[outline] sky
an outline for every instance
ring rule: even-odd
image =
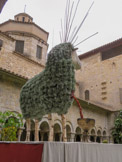
[[[122,37],[122,0],[94,0],[94,4],[90,11],[88,16],[87,17],[78,34],[78,38],[77,43],[83,40],[93,34],[97,32],[98,32],[98,34],[82,43],[78,46],[78,52],[77,50],[78,55],[82,54],[86,52],[101,46],[118,39]],[[8,0],[3,9],[1,14],[0,15],[0,23],[2,23],[10,19],[14,19],[14,15],[24,12],[24,7],[26,13],[33,17],[33,22],[35,23],[48,32],[49,32],[49,37],[48,39],[49,47],[48,51],[54,46],[60,43],[60,40],[59,31],[61,31],[61,19],[64,20],[64,16],[66,3],[66,0]],[[93,1],[91,0],[80,0],[74,23],[73,24],[73,28],[79,25],[83,19],[86,13]],[[76,7],[76,4],[78,0],[74,0]],[[72,3],[73,0],[71,0]],[[26,4],[26,9],[25,7]]]

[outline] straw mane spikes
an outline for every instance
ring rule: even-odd
[[[76,26],[73,28],[74,19],[75,19],[79,4],[80,0],[78,0],[76,5],[74,9],[74,0],[71,4],[71,0],[67,0],[65,11],[64,20],[64,25],[62,19],[61,20],[61,32],[59,32],[60,36],[60,39],[61,43],[69,42],[75,46],[73,47],[75,47],[80,44],[83,43],[83,42],[97,34],[99,33],[97,32],[93,34],[81,41],[77,43],[78,35],[78,33],[82,26],[88,15],[90,10],[92,7],[94,3],[93,1],[92,3],[85,15],[83,19],[79,25],[80,26]]]

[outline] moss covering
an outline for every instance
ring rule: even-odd
[[[71,97],[72,92],[75,90],[75,83],[74,66],[72,62],[71,54],[74,47],[70,44],[72,43],[63,43],[56,46],[50,51],[48,55],[48,59],[46,65],[45,70],[28,81],[22,88],[20,96],[20,105],[24,118],[39,119],[40,121],[45,114],[54,113],[62,114],[66,114],[73,101]]]

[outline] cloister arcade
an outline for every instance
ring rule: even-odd
[[[77,125],[74,129],[71,123],[67,121],[66,124],[66,141],[69,142],[78,142],[83,141],[83,130]],[[104,139],[105,140],[109,141],[109,136],[107,136],[107,132],[106,129],[103,129],[99,127],[95,127],[91,129],[88,134],[89,142],[95,142],[102,143]],[[49,137],[51,134],[50,129],[50,125],[48,119],[45,118],[45,120],[43,119],[39,124],[38,131],[39,141],[51,141]],[[63,141],[62,136],[62,125],[60,120],[55,120],[52,126],[53,130],[53,134],[52,141]],[[30,139],[30,141],[35,141],[35,124],[33,120],[31,122]],[[25,122],[23,131],[21,131],[21,136],[20,140],[23,141],[27,140],[26,139],[27,132],[26,128],[26,124]]]
[[[53,121],[48,115],[48,117],[44,117],[38,124],[36,127],[36,121],[31,119],[30,130],[28,130],[27,129],[27,124],[25,120],[24,123],[24,127],[19,129],[17,133],[18,137],[18,141],[26,141],[27,139],[27,135],[28,131],[29,131],[30,135],[29,137],[29,141],[63,141],[63,125],[61,120],[57,119]],[[78,125],[74,126],[70,121],[65,121],[65,128],[64,126],[66,137],[66,141],[69,142],[80,142],[84,141],[84,138],[83,131]],[[112,141],[110,139],[111,137],[106,134],[108,134],[106,128],[103,128],[96,126],[95,127],[90,130],[89,129],[88,136],[89,142],[94,142],[101,143],[105,140],[107,140],[108,142]],[[36,135],[38,136],[38,140],[36,139]]]

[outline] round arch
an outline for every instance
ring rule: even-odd
[[[104,128],[102,134],[103,136],[107,136],[107,132],[106,128]]]
[[[61,137],[62,139],[62,132],[60,124],[57,122],[54,124],[54,141],[62,141]]]
[[[39,123],[39,127],[40,129],[40,125],[44,122],[47,122],[49,126],[49,123],[48,118],[45,117],[43,118],[42,119]]]
[[[90,131],[90,140],[91,142],[95,142],[96,132],[94,128],[93,127]]]
[[[49,130],[50,132],[49,127],[49,123],[46,121],[42,121],[39,128],[40,129],[39,134],[39,141],[48,141],[49,135]]]
[[[70,128],[72,133],[74,132],[74,129],[72,123],[70,121],[66,121],[66,126],[67,124]]]
[[[82,130],[78,125],[75,130],[75,140],[76,142],[80,142],[81,140],[82,134]]]
[[[101,129],[98,129],[97,131],[97,135],[96,142],[101,143],[101,137],[102,133]]]
[[[102,134],[101,130],[99,128],[97,131],[97,136],[101,136]]]
[[[90,135],[93,134],[94,131],[95,135],[97,135],[97,129],[98,128],[94,127],[90,129],[89,132]]]
[[[62,124],[60,120],[59,119],[55,119],[57,120],[54,120],[54,125],[56,124],[60,124],[59,125],[61,129],[61,133],[62,131]]]
[[[102,133],[103,137],[102,141],[103,139],[103,141],[106,140],[107,140],[107,132],[105,128]]]

